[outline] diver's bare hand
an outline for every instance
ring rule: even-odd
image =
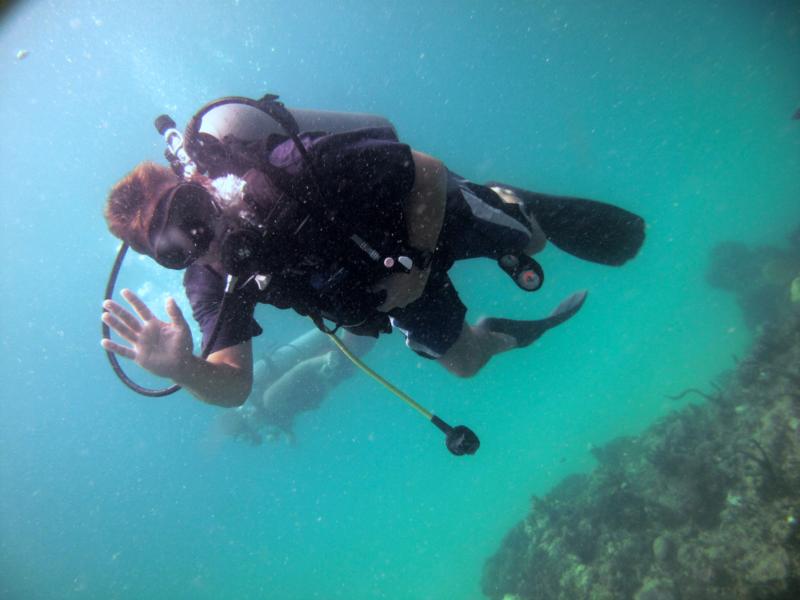
[[[130,290],[123,290],[122,294],[137,314],[138,318],[113,300],[106,300],[103,305],[102,321],[131,344],[131,347],[119,344],[109,339],[103,339],[101,343],[104,349],[133,360],[151,373],[164,377],[175,378],[188,366],[193,353],[193,344],[190,328],[174,299],[169,298],[166,304],[166,310],[172,322],[164,322],[155,317],[147,305]]]
[[[422,270],[412,266],[410,273],[393,273],[377,283],[372,287],[372,291],[377,292],[383,290],[387,291],[385,301],[376,310],[388,312],[395,308],[403,308],[415,301],[422,295],[430,274],[430,268]]]

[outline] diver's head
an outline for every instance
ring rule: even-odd
[[[172,269],[184,269],[208,251],[214,238],[220,212],[211,193],[200,183],[183,181],[168,169],[149,162],[140,164],[112,188],[105,209],[105,217],[112,233],[129,244],[135,251],[150,256],[163,266]]]
[[[112,189],[105,210],[106,220],[112,233],[129,244],[136,251],[151,257],[164,267],[172,269],[183,269],[201,258],[210,262],[221,259],[230,273],[238,274],[245,269],[236,264],[236,259],[242,252],[242,236],[249,231],[239,222],[246,211],[243,207],[243,183],[236,194],[219,188],[219,184],[198,176],[187,182],[179,178],[168,169],[147,162],[139,165]],[[257,245],[258,239],[248,240],[250,244]],[[228,238],[234,243],[225,243]]]
[[[161,198],[181,181],[171,170],[151,162],[143,162],[123,178],[111,189],[105,206],[104,213],[108,227],[112,234],[129,244],[134,250],[142,254],[153,256],[153,251],[150,245],[149,233],[151,224]]]
[[[250,181],[231,175],[213,180],[196,174],[189,182],[179,178],[169,170],[151,163],[142,163],[112,189],[105,211],[110,231],[126,242],[137,252],[148,255],[168,269],[184,269],[199,259],[208,264],[219,265],[228,275],[241,276],[270,272],[281,267],[293,250],[284,232],[296,230],[306,221],[291,203],[279,203],[281,196],[263,176],[256,186],[257,193],[250,193]]]

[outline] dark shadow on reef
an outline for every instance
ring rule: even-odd
[[[800,298],[800,226],[797,226],[788,236],[785,244],[749,246],[740,241],[731,240],[717,243],[711,251],[705,280],[712,288],[727,291],[733,294],[742,312],[743,320],[750,330],[755,330],[773,321],[782,321],[791,313],[793,306]]]
[[[622,437],[592,451],[599,464],[592,474],[569,476],[543,498],[533,497],[531,514],[508,533],[499,550],[485,564],[482,583],[484,594],[494,600],[604,599],[665,600],[723,599],[788,600],[800,597],[800,310],[794,310],[764,327],[748,358],[714,384],[714,391],[687,390],[675,397],[695,396],[706,401],[669,415],[637,437]]]

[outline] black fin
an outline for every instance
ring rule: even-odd
[[[517,348],[525,347],[531,344],[548,330],[564,322],[576,314],[582,306],[587,296],[588,291],[580,291],[572,294],[559,304],[549,317],[539,320],[515,320],[499,318],[484,318],[476,326],[485,328],[490,331],[505,334],[515,339]]]
[[[549,241],[564,251],[585,260],[608,265],[618,266],[635,257],[644,242],[645,234],[645,222],[641,217],[624,209],[599,201],[538,193],[529,191],[499,182],[487,182],[486,187],[497,187],[509,189],[521,199],[525,207],[536,219]]]

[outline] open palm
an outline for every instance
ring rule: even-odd
[[[188,364],[193,352],[193,345],[191,331],[180,309],[172,298],[167,301],[166,309],[171,321],[166,323],[155,317],[147,305],[130,290],[123,290],[122,294],[137,314],[139,318],[112,300],[106,300],[103,305],[105,310],[102,316],[102,321],[132,345],[128,347],[108,339],[102,339],[102,345],[106,350],[133,360],[147,370],[156,375],[173,378]]]

